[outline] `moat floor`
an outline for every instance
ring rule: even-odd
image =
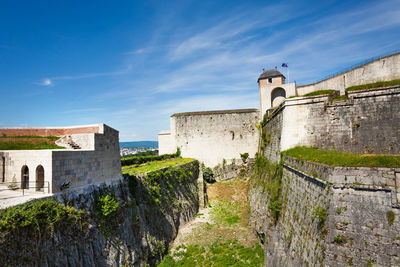
[[[209,202],[208,206],[200,211],[194,220],[180,228],[177,238],[170,245],[170,251],[159,266],[262,266],[264,261],[263,254],[263,250],[251,228],[248,225],[249,209],[247,197],[248,185],[248,179],[236,179],[228,181],[220,182],[209,185],[207,191]]]

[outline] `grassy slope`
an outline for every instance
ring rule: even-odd
[[[64,149],[64,147],[56,146],[55,141],[60,137],[52,136],[0,136],[0,150],[30,150],[53,149]]]
[[[237,179],[232,181],[218,182],[208,186],[208,194],[210,206],[200,211],[196,219],[181,229],[178,236],[171,246],[171,250],[169,255],[165,256],[159,267],[172,266],[263,266],[264,259],[262,247],[259,244],[256,237],[248,225],[249,207],[247,202],[248,180],[242,179]]]
[[[283,152],[281,153],[285,156],[290,156],[301,159],[314,162],[326,164],[332,166],[367,167],[385,167],[396,168],[400,167],[400,155],[382,155],[360,154],[355,154],[332,151],[319,150],[315,148],[305,147],[296,147]]]
[[[129,166],[124,166],[122,169],[122,173],[125,174],[133,175],[141,173],[144,173],[152,171],[166,167],[177,165],[193,161],[195,159],[185,158],[172,158],[174,159],[169,159],[161,161],[154,161],[145,163],[135,167],[135,165]]]

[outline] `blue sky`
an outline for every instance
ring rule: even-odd
[[[0,126],[64,126],[99,123],[103,122],[119,130],[121,141],[142,140],[156,140],[158,131],[169,129],[169,116],[176,112],[217,109],[255,108],[259,106],[257,79],[263,68],[268,69],[287,61],[290,68],[290,80],[302,84],[312,82],[370,57],[400,49],[400,4],[398,0],[390,1],[176,1],[10,1],[2,0],[0,7]]]

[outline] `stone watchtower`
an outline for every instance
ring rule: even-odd
[[[267,110],[278,106],[288,97],[296,95],[296,87],[295,83],[285,83],[285,76],[276,69],[266,70],[259,76],[258,81],[260,96],[260,104],[261,118],[263,117]]]

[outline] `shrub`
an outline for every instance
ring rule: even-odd
[[[270,202],[269,208],[275,221],[277,221],[279,217],[280,212],[282,208],[282,203],[278,200],[273,200],[273,202],[271,198],[271,204]]]
[[[395,219],[395,215],[393,211],[387,211],[386,216],[387,220],[389,224],[389,225],[393,225]]]
[[[109,195],[104,195],[106,196],[100,196],[98,199],[98,203],[101,214],[105,217],[107,217],[112,214],[118,209],[119,205],[119,204],[113,197]]]
[[[247,153],[240,154],[241,158],[243,162],[243,163],[247,163],[246,162],[249,156],[249,153],[245,152]]]
[[[327,210],[319,205],[317,205],[317,206],[313,212],[313,216],[312,219],[318,218],[319,222],[318,224],[321,226],[324,224],[327,218],[328,214]]]
[[[40,200],[26,203],[22,205],[0,210],[0,232],[3,233],[10,231],[18,231],[24,229],[32,229],[40,232],[43,230],[49,230],[53,232],[55,224],[63,222],[64,223],[69,223],[73,224],[78,221],[81,220],[85,213],[77,210],[72,207],[65,207],[52,199],[47,200]]]
[[[343,241],[342,237],[339,235],[334,237],[334,242],[338,244],[341,244]]]
[[[203,179],[208,183],[212,183],[216,182],[212,169],[208,167],[205,167],[204,163],[202,163],[201,168],[202,166],[203,175]]]

